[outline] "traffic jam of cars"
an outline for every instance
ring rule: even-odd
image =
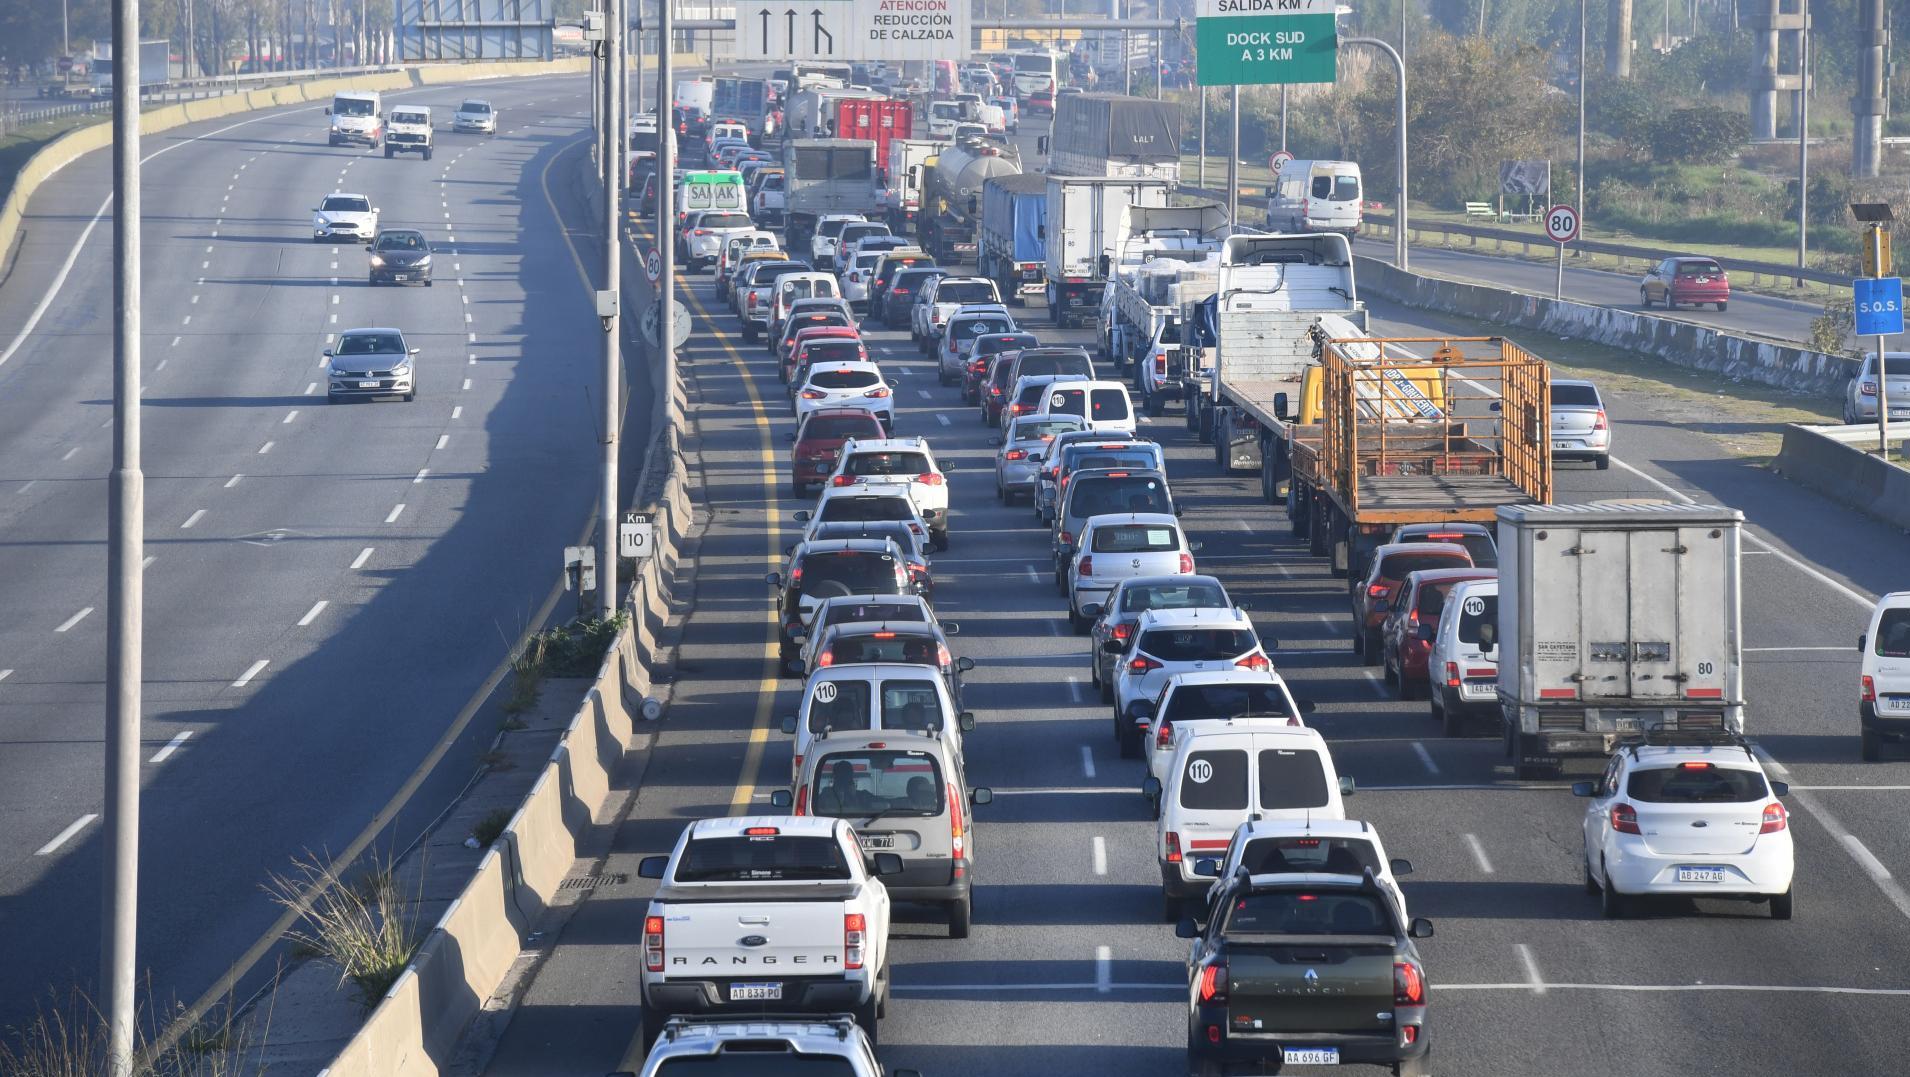
[[[710,127],[710,167],[739,172],[736,199],[659,221],[691,271],[712,270],[707,330],[767,350],[744,364],[782,386],[788,545],[764,585],[776,619],[776,659],[796,701],[775,725],[789,745],[788,781],[767,794],[768,813],[698,820],[641,867],[659,885],[643,919],[643,1074],[668,1077],[740,1040],[768,1054],[839,1059],[842,1073],[883,1074],[876,1053],[896,985],[889,930],[894,907],[926,908],[959,940],[977,924],[978,839],[1000,794],[971,775],[963,747],[1006,720],[968,709],[963,626],[942,616],[970,596],[935,578],[935,555],[963,545],[964,510],[950,488],[985,489],[1023,520],[1031,586],[1052,587],[1054,613],[1081,642],[1079,678],[1106,709],[1105,730],[1151,820],[1159,915],[1184,943],[1187,1070],[1200,1076],[1360,1063],[1430,1073],[1435,1006],[1434,924],[1409,909],[1411,864],[1356,809],[1358,788],[1280,670],[1280,650],[1184,524],[1187,446],[1228,472],[1257,473],[1266,503],[1343,586],[1357,668],[1389,697],[1423,701],[1435,735],[1500,739],[1515,779],[1555,779],[1572,764],[1598,777],[1567,784],[1583,805],[1582,840],[1561,851],[1603,917],[1626,918],[1667,899],[1724,899],[1788,920],[1794,909],[1789,787],[1745,737],[1738,510],[1666,499],[1555,504],[1553,467],[1610,467],[1613,429],[1599,388],[1498,337],[1409,340],[1370,335],[1342,234],[1150,234],[1137,212],[1104,282],[1095,341],[1057,332],[1069,318],[1095,320],[1092,300],[1034,322],[1022,287],[966,260],[977,245],[913,236],[903,213],[804,212],[802,176],[778,169],[782,228],[761,227],[749,210],[774,162],[728,123]],[[1881,602],[1862,640],[1862,758],[1910,737],[1910,593]],[[1688,258],[1664,265],[1642,291],[1646,302],[1726,304],[1721,270]],[[959,465],[939,436],[969,419],[992,431],[988,466]],[[1179,264],[1172,284],[1145,293],[1152,239]]]

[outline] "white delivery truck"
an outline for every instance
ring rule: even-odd
[[[922,206],[925,167],[946,144],[929,139],[891,138],[888,147],[888,158],[882,170],[882,187],[877,193],[877,200],[892,231],[899,235],[915,234]]]
[[[384,119],[381,96],[378,91],[342,91],[335,94],[332,103],[326,110],[328,118],[328,144],[332,146],[357,143],[379,148],[384,140]]]
[[[1065,326],[1071,318],[1092,320],[1114,263],[1131,233],[1130,207],[1166,207],[1170,186],[1167,180],[1150,178],[1063,177],[1050,174],[1047,185],[1047,207],[1043,224],[1046,295],[1055,326]]]
[[[1507,750],[1521,779],[1546,775],[1570,757],[1607,757],[1621,739],[1654,729],[1744,732],[1740,572],[1742,513],[1736,509],[1665,501],[1616,501],[1573,505],[1525,504],[1498,508],[1499,598],[1495,638],[1500,654],[1498,691]]]

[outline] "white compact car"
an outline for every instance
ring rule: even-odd
[[[1175,674],[1222,670],[1233,670],[1272,673],[1272,665],[1247,614],[1237,609],[1182,608],[1143,611],[1128,640],[1108,640],[1102,647],[1119,651],[1112,667],[1113,711],[1117,722],[1124,717],[1137,724],[1146,718],[1134,709],[1159,698],[1161,687]]]
[[[1210,723],[1245,717],[1263,718],[1296,726],[1305,724],[1300,717],[1306,706],[1295,701],[1284,681],[1274,672],[1248,668],[1180,672],[1168,678],[1154,700],[1144,701],[1130,715],[1117,720],[1117,734],[1123,742],[1123,757],[1145,754],[1150,775],[1165,781],[1178,738],[1195,735]],[[1139,741],[1140,754],[1126,751],[1129,737]]]
[[[1317,874],[1361,876],[1369,870],[1397,906],[1402,923],[1409,920],[1406,901],[1396,877],[1413,873],[1411,861],[1389,857],[1374,826],[1362,820],[1301,820],[1274,819],[1249,821],[1236,829],[1223,858],[1197,858],[1194,869],[1196,875],[1227,878],[1244,868],[1251,875],[1280,874]]]
[[[820,266],[833,266],[841,233],[845,224],[867,220],[862,214],[824,214],[818,219],[815,232],[812,237],[810,254],[813,264]]]
[[[1499,719],[1497,626],[1498,580],[1494,579],[1464,580],[1451,587],[1434,634],[1428,659],[1430,716],[1441,723],[1445,736],[1457,736],[1464,732],[1469,717],[1489,722]]]
[[[368,196],[354,193],[334,192],[325,197],[313,211],[313,241],[318,242],[340,239],[346,239],[369,244],[378,232],[379,210],[370,203]]]
[[[1598,390],[1592,382],[1572,379],[1554,379],[1551,384],[1550,429],[1554,460],[1576,459],[1589,460],[1599,470],[1609,469],[1612,436],[1608,415]]]
[[[932,540],[938,550],[947,548],[949,524],[949,489],[945,475],[937,463],[926,439],[915,437],[874,440],[849,439],[840,449],[836,467],[825,483],[833,487],[859,487],[870,490],[897,489],[906,491],[930,529]]]
[[[1860,640],[1860,694],[1861,758],[1867,762],[1879,759],[1882,741],[1903,742],[1910,739],[1910,591],[1888,593],[1880,599]]]
[[[739,212],[709,211],[704,213],[686,233],[684,244],[687,255],[684,268],[690,272],[696,272],[706,267],[714,267],[723,251],[725,241],[734,236],[747,236],[758,231],[749,215]]]
[[[752,1066],[759,1065],[778,1071],[804,1072],[813,1069],[849,1077],[921,1077],[918,1071],[907,1069],[883,1070],[867,1035],[851,1016],[784,1017],[735,1015],[704,1017],[676,1016],[665,1022],[637,1077],[694,1077],[731,1064],[726,1060],[743,1055]]]
[[[456,131],[466,131],[495,134],[497,129],[498,113],[487,100],[477,99],[469,99],[461,102],[454,115],[452,128]]]
[[[1614,752],[1600,780],[1574,783],[1572,793],[1588,800],[1583,820],[1583,861],[1586,892],[1599,895],[1606,917],[1626,917],[1637,897],[1662,895],[1765,901],[1774,919],[1792,918],[1794,852],[1787,811],[1779,798],[1789,793],[1786,783],[1768,781],[1759,761],[1742,738],[1729,734],[1683,733],[1649,735]]]
[[[1095,619],[1086,607],[1103,603],[1119,579],[1140,576],[1163,575],[1192,575],[1195,570],[1191,547],[1180,528],[1177,518],[1167,513],[1122,513],[1089,518],[1075,544],[1067,576],[1070,622],[1077,633],[1085,632]]]
[[[795,394],[794,401],[796,417],[799,421],[810,413],[825,408],[852,407],[873,412],[886,430],[892,432],[894,424],[894,398],[892,389],[876,363],[857,361],[812,365],[807,378]]]

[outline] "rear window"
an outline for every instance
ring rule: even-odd
[[[998,334],[977,341],[974,348],[975,355],[986,356],[1027,347],[1034,343],[1033,338],[1025,335],[1007,334]]]
[[[813,811],[815,815],[844,817],[897,816],[938,816],[944,809],[943,782],[938,760],[929,753],[917,751],[874,750],[832,752],[819,763],[813,787]],[[752,1077],[764,1071],[752,1070]]]
[[[1070,454],[1064,461],[1064,470],[1071,472],[1077,470],[1115,469],[1155,469],[1159,463],[1150,452],[1121,452],[1091,451],[1079,454]]]
[[[899,663],[929,665],[940,665],[939,644],[930,636],[878,631],[862,635],[839,637],[830,643],[830,664],[881,663]]]
[[[928,732],[939,731],[942,727],[940,699],[933,681],[912,679],[885,681],[881,687],[882,728]]]
[[[852,1060],[846,1056],[799,1053],[781,1045],[766,1051],[756,1049],[753,1043],[747,1053],[724,1053],[702,1056],[675,1056],[662,1061],[654,1072],[657,1077],[759,1077],[766,1072],[793,1077],[855,1077],[857,1070]]]
[[[912,503],[907,497],[839,497],[828,500],[822,505],[820,519],[825,522],[852,520],[909,520],[914,514]]]
[[[711,213],[703,216],[698,223],[698,227],[708,229],[747,228],[753,225],[752,219],[745,214],[737,213]]]
[[[1083,388],[1073,388],[1050,386],[1046,412],[1053,414],[1068,414],[1085,417],[1087,390]]]
[[[1260,808],[1271,810],[1321,808],[1330,803],[1324,766],[1317,752],[1309,749],[1262,749],[1258,759]]]
[[[800,590],[811,597],[873,593],[896,593],[897,563],[891,555],[868,550],[822,551],[803,557],[800,563]]]
[[[809,419],[802,428],[801,439],[846,439],[852,437],[881,436],[880,423],[871,415],[853,416],[819,416]],[[819,345],[809,345],[813,349]]]
[[[1488,624],[1496,625],[1498,596],[1494,594],[1472,594],[1467,596],[1461,608],[1457,634],[1461,641],[1477,645],[1482,642],[1481,627]]]
[[[851,246],[858,240],[869,236],[888,235],[890,230],[886,225],[871,223],[854,223],[844,227],[840,234],[840,239],[844,246]]]
[[[1093,377],[1092,363],[1086,355],[1078,353],[1062,354],[1039,354],[1022,356],[1016,377],[1060,374],[1077,374],[1087,377]]]
[[[1680,262],[1677,271],[1679,276],[1693,276],[1706,275],[1713,276],[1722,275],[1723,271],[1721,267],[1714,262]]]
[[[1887,354],[1885,360],[1885,372],[1887,376],[1894,377],[1910,375],[1910,354]],[[1874,376],[1876,372],[1876,364],[1875,353],[1869,353],[1865,360],[1864,373]]]
[[[850,457],[844,468],[844,474],[860,476],[899,475],[912,476],[929,472],[931,465],[926,455],[920,452],[908,451],[859,452]]]
[[[861,359],[861,344],[850,340],[810,342],[802,346],[802,356],[804,360],[813,362],[854,361]]]
[[[1031,421],[1017,421],[1012,430],[1011,441],[1028,440],[1038,438],[1049,438],[1068,431],[1079,429],[1079,423],[1065,417],[1056,419],[1042,419]]]
[[[825,220],[819,223],[816,234],[826,237],[839,237],[846,225],[851,222],[837,219]]]
[[[1627,795],[1634,801],[1649,803],[1742,803],[1763,800],[1768,793],[1763,775],[1756,771],[1723,767],[1707,762],[1687,762],[1675,766],[1633,771],[1628,780]]]
[[[1377,897],[1363,893],[1283,891],[1271,893],[1246,893],[1234,899],[1224,929],[1229,934],[1292,935],[1391,935],[1390,919]]]
[[[1132,417],[1127,392],[1123,389],[1093,389],[1090,395],[1091,420],[1102,421],[1124,421]]]
[[[1141,525],[1120,525],[1095,528],[1090,545],[1091,552],[1108,553],[1168,552],[1179,549],[1178,536],[1175,529],[1163,526]]]
[[[1267,683],[1232,684],[1178,685],[1168,698],[1163,719],[1169,723],[1207,719],[1224,719],[1248,714],[1293,717],[1284,693],[1278,685]]]
[[[1599,407],[1601,402],[1595,387],[1588,384],[1566,384],[1554,383],[1551,387],[1551,401],[1554,406],[1574,406]]]
[[[948,330],[953,339],[959,341],[966,341],[982,335],[1006,332],[1012,327],[1006,319],[996,318],[973,318],[959,320],[953,323]]]
[[[945,281],[937,288],[936,299],[937,303],[968,303],[993,302],[996,298],[994,290],[989,283],[976,281]]]
[[[698,839],[688,842],[677,865],[675,880],[679,882],[743,882],[795,880],[843,880],[852,877],[841,846],[833,837],[807,836],[755,835]]]
[[[870,713],[871,684],[858,680],[819,680],[810,689],[810,706],[807,723],[810,732],[866,730],[870,728]]]
[[[1128,613],[1137,613],[1151,609],[1207,608],[1225,608],[1228,604],[1226,594],[1217,583],[1190,583],[1165,585],[1131,586],[1122,588],[1121,611]]]
[[[1073,484],[1070,491],[1069,514],[1078,518],[1121,512],[1170,512],[1171,508],[1164,482],[1151,477],[1135,476],[1116,478],[1111,476],[1082,479]]]
[[[1358,177],[1350,175],[1320,175],[1312,176],[1311,197],[1333,201],[1348,201],[1358,199],[1360,194]]]
[[[1417,608],[1422,621],[1435,624],[1444,609],[1446,597],[1452,587],[1458,580],[1440,583],[1422,584],[1419,589],[1417,597]]]
[[[1247,766],[1246,753],[1238,748],[1189,752],[1184,765],[1179,798],[1181,807],[1194,810],[1243,811],[1247,808]]]
[[[1256,839],[1248,842],[1241,855],[1241,864],[1252,874],[1309,873],[1341,874],[1359,876],[1369,868],[1377,873],[1383,869],[1371,842],[1353,839],[1282,836]]]
[[[784,297],[791,300],[811,297],[816,295],[816,281],[812,279],[797,279],[780,282],[779,289]]]
[[[1471,564],[1469,558],[1443,553],[1394,553],[1388,555],[1383,561],[1377,578],[1397,581],[1414,571],[1460,567]]]
[[[1142,635],[1138,645],[1139,651],[1168,662],[1184,662],[1229,659],[1243,654],[1253,649],[1257,641],[1252,633],[1243,629],[1213,628],[1152,629]]]
[[[812,372],[808,384],[815,387],[825,389],[846,389],[872,386],[879,382],[879,377],[874,371],[860,370],[821,370]]]
[[[1884,610],[1879,620],[1873,652],[1879,657],[1910,658],[1910,608],[1890,608]]]
[[[919,537],[914,534],[906,523],[893,521],[857,521],[855,522],[818,524],[812,534],[815,539],[853,538],[892,539],[905,554],[918,553]]]
[[[869,621],[926,622],[926,615],[923,607],[916,603],[869,603],[857,602],[832,604],[828,609],[825,625]]]

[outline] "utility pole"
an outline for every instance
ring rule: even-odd
[[[622,374],[620,274],[624,175],[625,124],[620,116],[626,63],[624,48],[626,20],[623,0],[606,0],[603,105],[605,144],[602,173],[605,211],[604,258],[604,291],[598,305],[604,336],[602,396],[604,406],[602,437],[603,454],[599,528],[602,547],[599,562],[599,606],[602,619],[614,617],[618,609],[617,576],[619,543],[618,452],[622,412],[621,404]]]
[[[1860,52],[1859,77],[1853,101],[1855,116],[1851,171],[1854,178],[1875,178],[1880,172],[1884,115],[1886,108],[1885,5],[1883,0],[1860,0],[1859,35]]]
[[[1364,37],[1340,38],[1341,45],[1354,44],[1371,46],[1381,51],[1393,62],[1398,80],[1398,155],[1395,226],[1395,266],[1402,271],[1408,270],[1409,190],[1407,125],[1408,121],[1406,69],[1402,55],[1381,39]]]
[[[672,179],[677,153],[672,79],[673,57],[673,23],[672,0],[659,0],[656,112],[658,116],[657,207],[653,239],[660,261],[657,319],[659,357],[663,372],[661,392],[672,393],[676,382],[676,362],[674,333],[675,291],[675,257],[674,238],[675,220],[674,191]]]
[[[1230,87],[1230,112],[1231,132],[1227,173],[1227,200],[1230,224],[1237,229],[1240,223],[1238,209],[1239,196],[1240,130],[1240,86],[1236,84]]]
[[[1282,84],[1280,88],[1281,92],[1280,105],[1280,149],[1285,152],[1288,148],[1288,132],[1289,98],[1290,85]]]
[[[1198,95],[1198,121],[1199,125],[1198,144],[1198,169],[1197,186],[1205,189],[1206,179],[1207,151],[1206,141],[1207,133],[1207,110],[1208,100],[1207,87],[1199,84],[1196,79],[1196,88]]]
[[[1583,233],[1588,201],[1585,189],[1586,129],[1586,100],[1588,79],[1587,62],[1587,49],[1586,0],[1578,0],[1578,29],[1577,102],[1578,118],[1574,200],[1580,215],[1580,228]]]
[[[1633,0],[1612,0],[1608,22],[1607,73],[1616,79],[1629,79],[1631,72],[1631,35],[1633,19]]]
[[[142,222],[139,76],[140,0],[113,0],[114,351],[113,466],[109,484],[107,714],[102,847],[108,857],[103,876],[102,973],[107,1012],[106,1077],[129,1077],[133,1073],[136,977],[143,652],[143,476],[141,454],[141,226]]]
[[[1801,31],[1799,60],[1800,80],[1796,111],[1798,146],[1798,210],[1797,214],[1798,234],[1797,263],[1800,271],[1807,268],[1808,174],[1808,135],[1811,68],[1809,0],[1802,0],[1803,27]],[[1794,283],[1800,289],[1806,284],[1801,275]]]

